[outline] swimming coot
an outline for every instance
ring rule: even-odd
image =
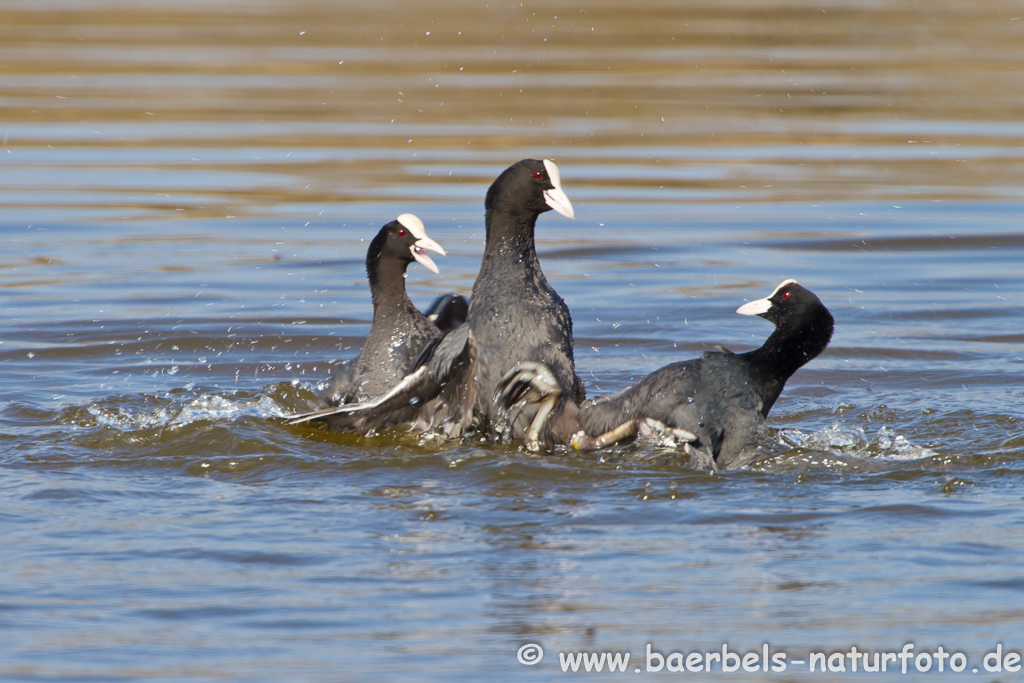
[[[416,357],[431,340],[441,335],[438,326],[415,308],[408,296],[405,287],[406,267],[415,260],[435,274],[440,271],[426,251],[446,254],[439,244],[427,236],[423,223],[413,214],[402,214],[396,219],[383,226],[370,243],[366,258],[366,266],[374,312],[370,331],[359,356],[338,366],[332,376],[326,394],[326,401],[332,405],[352,403],[379,395],[394,386],[405,374]]]
[[[536,254],[534,232],[538,215],[552,209],[567,217],[574,218],[573,207],[562,189],[559,170],[553,161],[525,159],[508,168],[490,185],[485,202],[486,241],[482,264],[472,290],[465,324],[427,347],[411,373],[385,395],[356,406],[346,406],[292,417],[291,423],[325,419],[333,427],[367,434],[400,422],[408,422],[406,406],[417,406],[413,426],[420,429],[439,429],[448,436],[460,436],[473,429],[488,435],[521,438],[540,409],[543,415],[557,413],[556,407],[584,399],[583,384],[575,374],[571,315],[566,305],[546,280]],[[522,404],[509,411],[498,411],[492,399],[499,380],[517,363],[527,360],[545,364],[561,391],[548,402]]]
[[[725,350],[704,353],[700,358],[666,365],[626,389],[609,396],[578,402],[575,406],[549,418],[523,439],[527,448],[537,450],[544,445],[561,444],[584,450],[599,448],[649,432],[679,442],[698,464],[716,469],[734,469],[771,455],[771,440],[765,420],[786,382],[796,370],[820,354],[830,342],[834,326],[833,317],[817,296],[793,280],[785,280],[767,297],[742,305],[736,313],[761,316],[774,324],[776,328],[760,348],[738,355]],[[499,386],[498,401],[505,404],[550,402],[560,386],[550,378],[547,367],[526,362],[510,371]]]

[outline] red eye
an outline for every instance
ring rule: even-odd
[[[407,232],[403,229],[399,229],[397,233],[399,237],[404,237],[406,233]]]
[[[541,179],[545,176],[544,175],[543,173],[538,171],[534,175],[535,179]]]
[[[786,292],[783,292],[783,298],[784,300],[789,298],[790,294],[788,291],[784,291]]]

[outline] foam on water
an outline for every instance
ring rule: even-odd
[[[122,407],[112,408],[99,403],[93,403],[87,407],[87,412],[94,417],[99,425],[125,432],[165,428],[174,429],[200,421],[230,421],[245,417],[284,417],[289,413],[278,404],[274,398],[266,395],[238,400],[215,394],[203,394],[183,404],[174,404],[147,411]]]
[[[790,447],[824,451],[839,455],[904,461],[929,458],[939,454],[933,449],[911,443],[905,436],[897,434],[889,427],[883,426],[873,436],[869,436],[863,427],[846,425],[834,421],[829,427],[809,433],[796,429],[782,429],[778,434],[778,440],[782,444]]]

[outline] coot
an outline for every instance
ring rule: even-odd
[[[742,305],[736,313],[761,316],[774,324],[776,328],[760,348],[738,355],[725,350],[704,353],[700,358],[666,365],[626,389],[609,396],[579,402],[572,408],[551,415],[545,423],[523,437],[526,447],[536,451],[544,445],[561,444],[584,450],[599,448],[651,431],[680,443],[698,464],[716,469],[734,469],[772,455],[772,442],[765,420],[786,382],[796,370],[820,354],[827,347],[834,329],[833,317],[817,296],[793,280],[785,280],[767,297]],[[506,405],[548,403],[561,388],[542,364],[524,363],[508,372],[499,387],[497,401]]]
[[[485,203],[486,243],[482,263],[471,294],[466,323],[426,348],[410,374],[387,393],[364,403],[294,416],[291,423],[325,419],[333,427],[367,434],[401,422],[411,422],[416,429],[439,430],[454,438],[472,430],[494,437],[521,438],[537,415],[557,414],[563,404],[584,400],[584,389],[574,369],[572,323],[567,306],[546,280],[536,254],[534,232],[538,215],[552,209],[567,217],[574,218],[573,207],[562,189],[559,168],[551,161],[526,159],[512,165],[498,176],[487,192]],[[548,367],[560,392],[550,400],[519,405],[508,411],[498,411],[492,399],[499,380],[520,361],[535,361]],[[415,417],[409,420],[407,407],[415,406]]]
[[[332,405],[353,403],[379,395],[394,386],[405,374],[416,357],[431,340],[441,335],[438,326],[415,308],[405,289],[406,267],[415,260],[436,274],[440,271],[428,254],[428,250],[444,255],[444,251],[439,244],[427,236],[423,223],[414,214],[402,214],[396,219],[383,226],[370,243],[366,258],[366,266],[374,312],[370,331],[359,356],[338,366],[332,376],[326,395],[327,402]]]

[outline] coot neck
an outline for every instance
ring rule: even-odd
[[[412,305],[405,288],[405,276],[407,267],[410,261],[406,261],[394,258],[382,258],[373,263],[368,261],[367,268],[374,310],[374,319],[378,318],[400,310],[405,310]]]
[[[784,383],[802,366],[820,354],[827,346],[831,338],[834,326],[834,322],[830,313],[824,311],[809,322],[795,327],[777,327],[760,348],[748,353],[755,367],[763,369],[770,378]]]
[[[523,267],[537,266],[537,259],[535,241],[535,227],[538,214],[531,212],[526,214],[507,212],[500,209],[490,209],[485,213],[486,231],[486,242],[483,267],[487,267],[495,262],[514,265],[519,264]]]

